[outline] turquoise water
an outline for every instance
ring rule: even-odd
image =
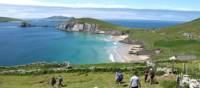
[[[14,22],[0,23],[0,66],[11,66],[16,65],[27,64],[35,62],[48,62],[53,63],[51,62],[63,63],[64,61],[68,61],[73,64],[87,64],[104,63],[108,63],[113,61],[117,61],[121,60],[120,56],[119,55],[117,51],[116,53],[117,46],[120,46],[121,44],[117,42],[111,40],[111,37],[107,35],[100,35],[87,33],[69,32],[60,31],[55,29],[55,25],[64,20],[30,20],[29,22],[35,26],[49,26],[47,27],[38,27],[22,28],[18,27],[19,23],[20,22]],[[161,27],[169,25],[169,23],[163,23],[147,21],[148,22],[134,21],[117,20],[113,20],[111,21],[107,21],[116,24],[123,25],[129,27],[140,27],[147,28],[145,27],[152,28],[156,26],[153,25],[157,25],[156,27]],[[174,25],[179,23],[176,23],[172,22],[173,26]],[[152,25],[147,25],[150,24]]]
[[[87,33],[67,32],[59,31],[57,30],[53,27],[41,27],[21,28],[16,26],[17,23],[13,22],[15,23],[1,23],[0,26],[0,66],[7,66],[25,64],[36,62],[56,62],[61,63],[65,61],[69,61],[70,63],[77,64],[81,64],[102,63],[106,63],[111,62],[109,58],[109,49],[113,46],[113,42],[109,40],[111,36],[103,35],[99,35]]]

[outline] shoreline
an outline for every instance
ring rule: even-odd
[[[138,46],[135,44],[129,44],[118,42],[127,38],[128,38],[128,35],[122,35],[120,36],[111,36],[111,38],[113,41],[118,43],[119,44],[113,47],[115,47],[114,54],[116,55],[113,55],[112,59],[114,59],[114,62],[130,63],[133,62],[141,62],[145,61],[150,58],[150,55],[137,55],[129,54],[129,50],[130,52],[131,50],[134,46]]]

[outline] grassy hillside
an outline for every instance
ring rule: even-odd
[[[137,40],[141,40],[145,42],[146,48],[147,49],[151,50],[152,49],[160,48],[164,51],[161,54],[161,55],[153,57],[153,59],[168,59],[170,56],[175,55],[196,55],[199,59],[200,57],[200,19],[196,19],[196,20],[174,26],[173,26],[162,28],[155,30],[135,30],[133,29],[130,33],[130,34],[129,38],[132,39]]]
[[[129,29],[129,28],[117,25],[112,24],[107,22],[95,19],[89,18],[78,18],[80,19],[76,19],[71,22],[82,23],[86,23],[97,24],[101,30],[117,30],[124,31],[128,29]]]
[[[63,76],[64,80],[65,87],[62,88],[92,88],[96,87],[101,88],[127,88],[129,83],[129,81],[135,70],[137,70],[140,74],[141,72],[140,76],[142,85],[142,88],[169,88],[167,87],[163,87],[163,83],[165,83],[165,81],[172,81],[172,83],[175,79],[174,76],[168,77],[164,77],[156,76],[156,80],[159,81],[159,84],[155,84],[151,85],[148,83],[144,83],[143,70],[144,69],[136,69],[124,71],[122,70],[123,71],[124,79],[123,84],[119,86],[115,83],[115,70],[101,70],[85,71],[81,70],[81,69],[94,67],[104,69],[102,68],[108,69],[113,68],[111,69],[122,68],[120,69],[127,68],[125,69],[139,67],[143,66],[144,68],[145,64],[143,63],[139,63],[131,64],[133,63],[128,64],[122,63],[111,63],[109,64],[100,64],[80,65],[72,65],[72,69],[80,69],[73,72],[65,72],[49,73],[39,74],[19,75],[0,75],[0,88],[49,88],[49,82],[52,76],[53,77],[58,77],[59,75]],[[26,66],[14,67],[11,69],[25,69],[29,70],[37,68],[40,68],[44,70],[48,68],[58,67],[59,66],[55,64],[53,65],[34,65]],[[4,68],[4,70],[9,69],[11,68]]]
[[[14,18],[4,17],[0,17],[0,22],[4,22],[15,21],[22,21],[22,20]]]
[[[172,26],[164,28],[160,28],[162,29],[158,31],[160,32],[171,33],[179,35],[182,33],[189,32],[187,33],[191,33],[195,35],[199,35],[200,33],[200,19],[197,19],[195,20],[181,24],[180,25]]]
[[[116,73],[106,72],[93,72],[89,73],[63,73],[51,74],[35,76],[8,76],[10,75],[4,76],[0,76],[0,88],[50,88],[49,82],[52,76],[59,77],[57,76],[62,75],[64,79],[64,83],[62,83],[66,86],[62,88],[96,88],[94,87],[103,88],[128,88],[128,86],[130,78],[133,75],[130,73],[124,73],[125,77],[123,78],[125,78],[122,85],[118,86],[115,82],[114,75]],[[142,88],[164,88],[164,87],[160,84],[164,82],[164,80],[170,80],[170,77],[164,77],[162,78],[158,77],[157,80],[161,83],[159,84],[150,85],[149,83],[144,83],[143,76],[141,76],[141,78]],[[165,88],[169,88],[170,87],[165,87]],[[56,87],[57,88],[57,84]]]

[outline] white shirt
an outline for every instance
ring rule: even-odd
[[[131,87],[137,87],[139,83],[139,77],[135,76],[131,77],[130,83],[131,81]]]

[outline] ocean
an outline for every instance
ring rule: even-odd
[[[122,20],[124,19],[120,20],[106,20],[105,18],[105,22],[106,21],[113,24],[124,26],[131,28],[137,28],[152,29],[156,29],[169,26],[173,26],[179,24],[184,23],[184,21],[166,21],[152,20]]]
[[[0,23],[0,66],[10,66],[28,64],[38,62],[61,63],[65,62],[63,61],[68,61],[73,64],[90,64],[103,63],[107,63],[114,62],[117,57],[113,54],[117,53],[115,51],[116,47],[120,45],[120,43],[115,41],[111,40],[111,36],[105,35],[100,35],[88,33],[68,32],[60,31],[55,29],[55,25],[59,22],[61,22],[62,21],[48,20],[29,20],[31,23],[37,26],[42,26],[47,25],[49,27],[34,27],[24,28],[18,27],[19,23],[20,22],[12,22]],[[128,22],[123,20],[119,21],[120,20],[112,21],[107,21],[109,22],[122,25],[129,27],[136,27],[153,28],[156,26],[145,26],[148,25],[142,22],[142,24],[138,23],[133,23],[133,21],[128,21]],[[169,23],[174,25],[178,23],[176,23]],[[152,23],[155,25],[159,25],[160,24],[156,24]],[[170,24],[165,24],[165,25],[169,25]],[[159,26],[163,26],[163,24]]]

